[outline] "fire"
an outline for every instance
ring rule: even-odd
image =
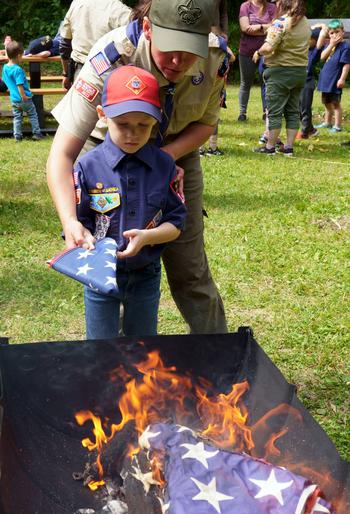
[[[123,366],[115,370],[111,376],[111,380],[115,380],[118,375],[124,383],[125,391],[121,396],[118,405],[121,417],[120,424],[111,424],[107,436],[100,418],[89,411],[76,413],[76,419],[79,425],[83,425],[88,420],[92,421],[95,440],[86,437],[81,443],[91,451],[97,451],[98,457],[96,462],[100,480],[89,484],[91,488],[96,488],[102,485],[104,473],[101,461],[101,450],[119,432],[130,422],[134,423],[135,430],[137,436],[141,435],[149,424],[170,420],[180,424],[196,427],[197,431],[223,448],[233,448],[237,451],[250,451],[254,446],[251,429],[247,424],[248,413],[242,401],[242,397],[250,386],[246,381],[239,384],[235,384],[227,395],[221,394],[214,396],[207,395],[212,386],[208,381],[201,379],[196,383],[188,376],[178,374],[174,366],[166,367],[162,361],[158,351],[148,353],[146,360],[135,365],[139,375],[136,377],[129,374]],[[139,449],[137,445],[130,444],[127,455],[131,457],[138,453]]]

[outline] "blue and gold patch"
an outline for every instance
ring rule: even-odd
[[[102,193],[90,194],[90,208],[95,211],[99,213],[103,214],[112,210],[120,206],[120,193],[114,193],[110,194],[100,192]]]

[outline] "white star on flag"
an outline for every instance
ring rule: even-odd
[[[106,276],[107,282],[104,284],[106,285],[113,284],[111,285],[117,286],[116,279],[116,277],[112,277],[108,276],[107,278]]]
[[[105,261],[106,263],[105,268],[112,268],[115,272],[116,270],[116,263],[109,261]]]
[[[139,442],[140,447],[144,448],[149,449],[150,447],[149,439],[157,436],[160,435],[161,432],[156,432],[152,433],[150,427],[150,425],[148,425],[146,429],[139,438],[138,442]]]
[[[208,468],[208,464],[207,459],[214,457],[218,454],[218,450],[210,452],[205,450],[203,442],[200,442],[196,444],[183,444],[179,446],[186,448],[188,452],[182,455],[182,459],[189,458],[194,459],[200,462],[204,465],[207,470]]]
[[[221,514],[221,510],[219,504],[220,501],[230,500],[234,500],[234,497],[223,494],[217,491],[216,486],[216,479],[215,477],[207,484],[202,483],[195,479],[196,478],[191,477],[192,482],[193,481],[200,491],[197,495],[192,498],[192,500],[199,500],[206,501],[215,508],[218,513]]]
[[[78,267],[78,270],[76,274],[77,276],[80,275],[87,275],[87,272],[95,268],[89,267],[88,263],[87,262],[84,266]]]
[[[292,480],[288,482],[278,482],[275,475],[275,472],[272,468],[269,478],[266,480],[262,480],[254,479],[250,478],[249,480],[259,487],[260,487],[260,491],[254,498],[261,498],[267,496],[274,496],[283,507],[284,503],[281,491],[288,488],[293,484]]]
[[[80,252],[78,257],[76,258],[79,260],[84,258],[88,258],[86,257],[93,255],[93,252],[88,251],[90,250],[85,250],[84,252]]]
[[[103,253],[108,254],[114,256],[115,256],[116,252],[115,249],[105,249],[107,250]]]
[[[317,501],[313,509],[311,514],[315,514],[319,512],[325,513],[327,514],[331,514],[329,509],[325,506],[324,506],[319,503],[319,499],[317,499]]]
[[[178,428],[177,432],[181,433],[182,432],[188,431],[194,436],[195,436],[195,432],[191,429],[185,426],[180,425],[176,425],[180,428]]]
[[[130,474],[143,484],[144,488],[146,494],[148,494],[151,485],[161,485],[158,481],[153,478],[153,473],[154,472],[150,471],[147,473],[142,473],[142,472],[138,467],[134,466],[133,465],[132,470],[135,472]]]

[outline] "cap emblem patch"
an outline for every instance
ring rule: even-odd
[[[135,75],[126,83],[126,87],[130,90],[136,95],[138,95],[147,88],[147,85],[136,75]]]
[[[184,22],[189,25],[193,24],[201,17],[202,13],[201,9],[197,7],[194,6],[194,0],[190,0],[186,3],[188,4],[183,4],[179,5],[178,9],[178,13],[183,22]]]

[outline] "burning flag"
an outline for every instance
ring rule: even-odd
[[[189,513],[194,514],[231,514],[236,511],[242,514],[289,514],[334,513],[332,507],[320,497],[320,489],[308,480],[281,467],[274,466],[262,460],[253,458],[245,454],[231,452],[219,449],[200,438],[189,428],[173,424],[159,423],[148,427],[139,440],[140,446],[149,451],[151,457],[160,453],[166,485],[163,506],[163,511],[169,514]]]

